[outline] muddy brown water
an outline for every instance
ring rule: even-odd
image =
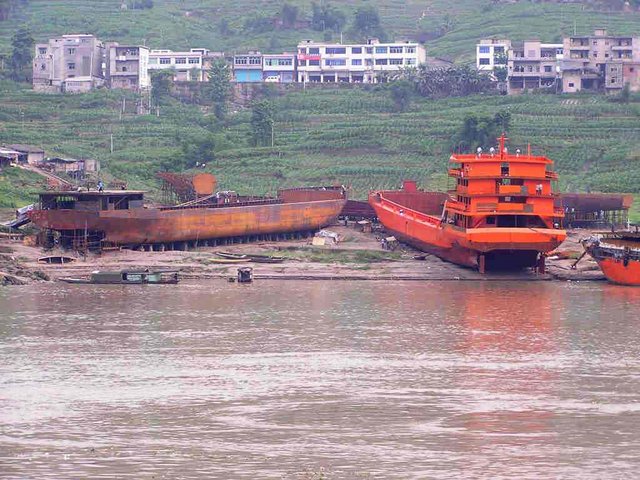
[[[0,479],[135,479],[390,478],[397,479],[518,478],[634,478],[640,469],[640,288],[618,287],[602,282],[291,282],[261,281],[248,286],[214,281],[183,283],[177,286],[107,286],[46,284],[0,289]]]

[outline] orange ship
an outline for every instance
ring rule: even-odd
[[[233,237],[257,237],[263,235],[313,231],[329,224],[336,219],[346,202],[346,192],[344,187],[314,187],[280,190],[276,198],[260,197],[242,197],[233,192],[219,192],[175,206],[161,207],[145,207],[144,202],[144,192],[127,190],[64,192],[48,192],[40,194],[38,204],[29,214],[29,218],[39,227],[57,236],[58,243],[63,247],[82,249],[97,249],[107,246],[171,245],[176,242],[204,242],[209,240]]]
[[[590,254],[597,262],[607,279],[615,284],[640,286],[640,233],[637,226],[635,232],[616,232],[600,235],[583,241],[586,252]]]
[[[449,169],[449,176],[456,179],[456,189],[446,194],[418,191],[414,182],[406,182],[402,191],[373,191],[368,199],[382,224],[402,241],[454,263],[478,269],[482,274],[487,269],[537,267],[539,271],[544,272],[545,254],[556,248],[566,237],[566,232],[561,229],[562,209],[554,206],[555,195],[552,190],[552,180],[557,180],[557,174],[548,169],[554,162],[543,156],[508,152],[505,146],[506,137],[502,135],[499,139],[499,150],[491,149],[488,154],[479,150],[477,154],[454,154],[449,158],[454,168]]]

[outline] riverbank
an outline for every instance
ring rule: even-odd
[[[548,261],[548,274],[540,275],[530,272],[480,274],[476,271],[451,264],[403,245],[392,251],[382,249],[379,239],[382,233],[365,233],[358,231],[355,225],[345,226],[334,225],[329,229],[338,235],[340,241],[331,245],[314,246],[310,239],[270,242],[258,242],[215,247],[202,247],[188,251],[146,252],[125,249],[100,255],[91,254],[86,257],[58,250],[45,252],[40,248],[29,246],[20,240],[0,239],[0,284],[22,284],[40,281],[56,281],[63,277],[78,277],[85,276],[96,270],[114,270],[144,268],[180,268],[182,278],[203,279],[228,278],[236,275],[237,267],[253,266],[255,279],[304,280],[325,280],[329,279],[352,280],[456,280],[479,281],[504,280],[525,281],[558,279],[565,280],[604,280],[603,276],[596,263],[588,257],[583,258],[575,270],[570,267],[583,251],[579,241],[590,233],[578,230],[569,232],[568,238]],[[216,253],[222,251],[247,254],[283,256],[284,262],[275,264],[252,263],[224,264],[215,263]],[[65,255],[74,259],[70,264],[42,264],[37,260],[46,255]]]

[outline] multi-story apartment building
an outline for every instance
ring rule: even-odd
[[[330,83],[334,82],[355,83],[377,83],[387,74],[409,67],[415,67],[426,62],[426,52],[423,46],[414,42],[379,43],[377,39],[371,39],[365,44],[355,44],[347,45],[331,43],[317,43],[310,40],[306,40],[298,45],[298,53],[297,82],[315,82]]]
[[[66,92],[80,92],[87,91],[104,84],[104,78],[102,66],[104,54],[104,44],[93,35],[81,34],[72,34],[50,39],[48,43],[36,44],[33,64],[33,87],[36,91],[53,93]]]
[[[508,66],[507,71],[508,75],[507,88],[508,93],[518,93],[525,90],[545,88],[554,88],[559,89],[560,63],[563,58],[563,44],[545,44],[538,41],[526,41],[512,44],[508,54]]]
[[[564,39],[564,60],[562,64],[562,83],[564,92],[576,92],[582,90],[594,90],[604,88],[608,91],[614,91],[623,87],[626,82],[631,86],[638,86],[638,68],[632,65],[640,63],[640,38],[631,36],[610,36],[605,29],[596,29],[593,35],[568,37]]]
[[[493,72],[496,67],[506,68],[507,66],[508,55],[511,48],[511,41],[504,39],[495,39],[481,39],[476,46],[476,66],[479,71]]]
[[[263,54],[263,75],[263,81],[269,82],[286,83],[296,82],[296,54],[292,53],[284,53],[280,54]]]
[[[138,91],[145,90],[150,87],[150,79],[148,71],[149,57],[149,50],[146,46],[128,45],[120,45],[116,42],[107,44],[106,65],[106,77],[109,88],[116,89],[124,89]]]
[[[193,48],[188,51],[181,51],[177,52],[169,50],[151,50],[149,57],[149,70],[172,70],[175,72],[174,77],[174,81],[194,81],[201,82],[207,80],[207,72],[210,67],[213,59],[223,55],[216,53],[212,54],[209,50],[202,48]]]
[[[233,58],[234,81],[238,83],[259,82],[263,82],[263,54],[259,52],[251,52],[244,54],[236,54]]]

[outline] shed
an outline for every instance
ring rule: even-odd
[[[29,164],[37,165],[43,162],[45,158],[45,152],[42,148],[34,146],[21,144],[13,144],[8,146],[8,147],[17,151],[22,154],[20,160]]]
[[[7,148],[0,147],[0,167],[4,167],[9,165],[12,163],[18,163],[19,159],[20,159],[21,153],[15,150]]]

